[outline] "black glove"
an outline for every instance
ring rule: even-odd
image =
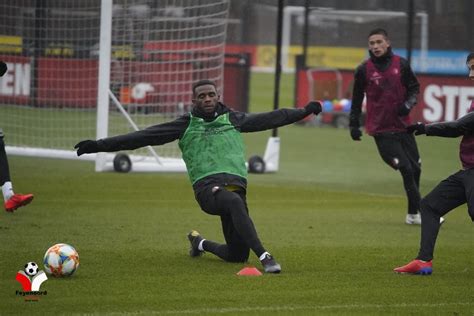
[[[312,113],[315,115],[317,115],[322,112],[322,106],[320,102],[316,101],[310,101],[305,107],[306,112]]]
[[[82,154],[91,153],[95,153],[99,151],[99,147],[97,141],[93,140],[85,140],[78,143],[73,147],[76,149],[77,149],[77,156],[81,156]]]
[[[407,102],[405,102],[399,107],[398,112],[398,116],[406,116],[410,113],[412,106]]]
[[[411,134],[414,133],[417,135],[425,134],[426,132],[425,128],[425,124],[421,122],[417,122],[416,124],[413,124],[406,127],[407,133]]]
[[[354,141],[360,141],[361,139],[362,133],[359,128],[355,127],[351,127],[350,131],[351,137]]]
[[[0,77],[4,75],[7,71],[8,70],[7,67],[6,63],[2,61],[0,61]]]

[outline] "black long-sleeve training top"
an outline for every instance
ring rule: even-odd
[[[425,127],[425,131],[427,136],[431,136],[450,137],[454,138],[456,137],[468,135],[474,135],[474,112],[471,112],[455,121],[444,122],[428,124]]]
[[[131,150],[151,145],[151,146],[160,145],[180,139],[184,134],[189,124],[191,116],[187,113],[179,117],[173,121],[148,127],[148,128],[127,134],[107,138],[98,140],[97,143],[100,151],[105,152],[113,152],[123,150]],[[311,113],[304,108],[294,109],[281,109],[263,113],[255,113],[251,114],[247,113],[234,111],[230,109],[222,103],[218,103],[215,113],[210,115],[203,112],[195,106],[191,112],[193,116],[202,118],[207,121],[212,121],[218,116],[229,113],[229,119],[232,125],[241,133],[254,132],[262,131],[283,126],[299,121]],[[216,174],[204,178],[196,182],[193,186],[196,194],[200,192],[204,187],[210,184],[215,185],[235,185],[246,189],[246,179],[235,175],[227,174]]]
[[[350,115],[350,127],[360,127],[360,116],[367,82],[366,73],[367,61],[365,61],[357,67],[354,77],[355,77],[353,89],[352,103]],[[407,93],[406,102],[408,102],[410,108],[414,106],[417,102],[417,96],[419,92],[419,83],[407,60],[403,58],[400,58],[401,78],[402,84],[407,88]],[[369,51],[370,57],[376,68],[381,71],[385,71],[391,65],[393,53],[389,46],[387,53],[381,57],[377,57]]]
[[[426,135],[430,136],[453,137],[463,136],[460,144],[459,155],[462,165],[464,169],[470,169],[474,168],[474,111],[474,101],[473,101],[470,112],[466,115],[455,121],[429,124],[425,126],[425,131]]]

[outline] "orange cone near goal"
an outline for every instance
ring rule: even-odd
[[[262,274],[257,268],[253,267],[246,267],[237,272],[237,275],[242,276],[261,276]]]

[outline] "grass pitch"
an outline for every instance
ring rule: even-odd
[[[420,227],[404,225],[406,204],[401,177],[382,162],[370,137],[364,136],[362,143],[351,142],[347,130],[292,126],[280,129],[281,145],[280,170],[277,174],[249,175],[248,201],[251,215],[264,244],[281,263],[283,271],[280,275],[264,275],[260,277],[238,277],[234,274],[245,265],[226,263],[207,253],[201,258],[188,258],[187,231],[196,229],[209,239],[223,241],[219,219],[203,213],[195,201],[186,174],[140,174],[94,173],[92,163],[11,156],[9,162],[16,192],[33,192],[36,198],[31,204],[11,214],[0,211],[0,315],[53,314],[132,314],[150,315],[171,314],[210,315],[215,314],[242,315],[349,314],[353,315],[410,314],[431,314],[472,315],[474,311],[474,260],[472,226],[464,206],[448,214],[440,233],[435,254],[434,275],[424,277],[393,274],[392,269],[414,258],[418,248]],[[14,280],[16,272],[28,261],[40,262],[47,248],[57,242],[71,243],[79,252],[81,265],[73,278],[47,280],[40,289],[48,292],[37,302],[26,302],[14,293],[22,287]],[[459,140],[419,137],[418,144],[424,161],[421,190],[424,196],[440,181],[459,168],[457,149]],[[269,132],[246,134],[247,154],[262,154]],[[267,95],[252,94],[252,111],[264,111],[271,107],[271,90]],[[252,93],[272,81],[270,74],[253,76]],[[252,253],[248,264],[260,268],[258,260]]]

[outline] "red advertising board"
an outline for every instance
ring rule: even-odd
[[[37,90],[33,91],[34,87],[32,67],[30,58],[18,56],[0,56],[1,59],[7,62],[9,70],[0,80],[0,103],[7,104],[32,104],[31,99],[36,91],[36,106],[58,106],[88,108],[96,106],[97,92],[97,60],[61,58],[39,58],[37,65]],[[420,93],[418,99],[418,105],[413,109],[411,116],[413,121],[434,122],[454,120],[466,114],[469,107],[474,97],[474,84],[467,77],[447,76],[417,75],[420,85]],[[181,85],[178,92],[176,87],[168,83],[176,80],[190,83],[189,69],[169,69],[166,73],[159,68],[164,66],[157,64],[151,64],[135,61],[136,62],[121,63],[122,71],[115,71],[112,64],[111,86],[116,82],[128,86],[144,82],[149,83],[154,87],[154,91],[148,93],[145,99],[134,103],[159,103],[169,107],[176,104],[175,96],[182,94],[189,94],[191,88],[189,84]],[[338,90],[342,97],[350,99],[353,77],[353,71],[339,71],[335,78],[333,72],[299,70],[297,74],[295,101],[296,106],[303,106],[311,99],[321,99],[317,94],[319,84],[325,81],[331,82],[340,81]],[[238,77],[248,81],[248,74],[242,77],[236,76],[234,68],[225,69],[226,78],[224,84],[225,102],[241,110],[246,110],[246,106],[240,106],[241,93],[249,87],[234,80]],[[140,73],[139,77],[118,78],[120,73],[125,74],[127,69],[132,73]],[[137,68],[141,71],[131,71]]]
[[[411,115],[413,120],[427,122],[427,123],[443,121],[449,121],[457,119],[466,114],[474,97],[474,84],[467,77],[457,77],[437,76],[419,75],[418,79],[420,83],[420,94],[418,99],[419,103],[413,110]]]
[[[38,64],[38,83],[37,100],[36,105],[45,106],[60,106],[81,108],[96,107],[97,100],[98,63],[96,60],[76,59],[40,58]]]
[[[38,59],[35,72],[33,68],[32,59],[27,57],[9,56],[0,56],[0,59],[6,62],[9,70],[0,80],[0,104],[22,104],[49,107],[93,108],[97,105],[98,67],[98,61],[94,59],[50,58],[43,57]],[[138,61],[127,61],[118,63],[112,63],[110,83],[112,91],[116,93],[124,104],[132,104],[147,106],[152,110],[168,112],[175,111],[175,106],[186,106],[191,104],[192,83],[199,78],[193,78],[194,69],[191,63],[153,63]],[[246,92],[239,89],[248,89],[248,77],[249,66],[247,62],[242,64],[240,60],[235,61],[226,59],[224,72],[225,76],[224,84],[225,102],[239,110],[246,111],[248,106],[248,97],[243,97]],[[215,78],[220,74],[220,70],[215,68]]]
[[[0,80],[0,103],[9,104],[28,104],[30,100],[31,88],[30,82],[31,74],[31,67],[29,58],[18,56],[13,56],[3,57],[2,55],[1,60],[7,63],[8,70]]]

